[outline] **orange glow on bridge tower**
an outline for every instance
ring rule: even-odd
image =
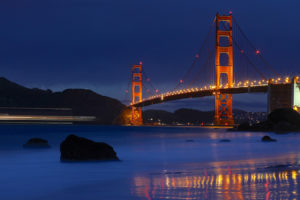
[[[142,63],[141,61],[139,65],[133,65],[132,70],[132,104],[138,103],[138,102],[142,101]],[[138,126],[143,124],[142,113],[142,107],[136,107],[132,106],[131,109],[132,109],[132,113],[131,124],[134,125]]]
[[[227,76],[227,84],[230,89],[233,85],[233,58],[232,35],[232,16],[231,14],[227,16],[216,14],[216,39],[215,62],[215,83],[216,89],[220,89],[220,83],[225,78],[221,75],[224,74]],[[232,94],[223,94],[219,92],[215,94],[215,123],[218,125],[230,125],[234,124],[233,116],[232,111]],[[225,59],[223,59],[221,64],[221,55],[227,55],[228,58],[227,63],[223,64]],[[223,43],[221,43],[221,38],[222,40]]]

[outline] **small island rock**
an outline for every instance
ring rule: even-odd
[[[228,139],[221,139],[219,142],[223,143],[230,142],[232,141]]]
[[[276,142],[277,140],[270,137],[266,135],[262,138],[262,142]]]
[[[192,139],[187,139],[186,142],[196,142]]]
[[[48,141],[40,138],[31,138],[31,139],[27,141],[27,143],[22,146],[25,148],[50,148],[50,144],[49,146]]]
[[[79,137],[75,135],[70,135],[61,143],[60,148],[61,155],[60,159],[63,161],[96,161],[115,160],[119,160],[113,148],[109,145],[105,143],[101,142],[95,142],[91,140],[81,137]]]

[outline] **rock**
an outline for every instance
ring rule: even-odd
[[[269,132],[273,131],[276,133],[300,132],[300,114],[294,110],[290,108],[280,108],[272,111],[268,116],[267,120],[259,123],[250,125],[247,123],[243,123],[238,126],[236,130],[233,129],[233,131],[265,131]]]
[[[186,142],[196,142],[192,139],[187,139]]]
[[[291,125],[299,126],[300,124],[300,116],[298,112],[292,109],[288,108],[281,108],[273,111],[269,114],[268,118],[272,123],[277,124],[280,122],[286,122],[290,124]]]
[[[31,138],[31,139],[27,141],[27,143],[22,146],[25,148],[50,148],[50,144],[49,146],[48,141],[40,138]]]
[[[238,125],[238,130],[249,130],[251,128],[248,122],[244,122]]]
[[[230,128],[226,129],[227,132],[231,132],[238,131],[238,128],[236,127],[232,127],[234,128]]]
[[[270,137],[266,135],[262,138],[262,142],[276,142],[277,140]]]
[[[286,133],[300,131],[300,116],[298,112],[292,109],[288,108],[280,108],[282,109],[277,109],[273,111],[269,114],[268,119],[272,124],[273,131],[277,133]]]
[[[60,149],[61,155],[60,159],[63,161],[96,161],[115,160],[119,160],[113,148],[109,145],[105,143],[101,142],[95,142],[91,140],[73,135],[69,135],[60,145]]]
[[[291,123],[285,121],[281,121],[279,122],[273,126],[273,131],[276,133],[280,134],[292,132],[298,129],[297,128],[296,126],[291,124]]]
[[[269,166],[264,169],[274,169],[272,170],[276,169],[274,170],[278,169],[282,169],[280,170],[285,169],[286,169],[290,167],[292,167],[292,165],[290,164],[282,164],[280,165]]]
[[[218,142],[231,142],[231,140],[227,139],[222,139]]]

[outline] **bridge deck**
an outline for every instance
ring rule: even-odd
[[[146,99],[142,101],[135,104],[130,105],[130,106],[141,107],[157,104],[164,102],[176,100],[188,98],[197,98],[201,97],[212,96],[216,94],[216,92],[218,92],[228,94],[252,93],[267,93],[268,89],[268,85],[261,85],[259,86],[253,86],[249,87],[247,86],[243,87],[225,88],[220,89],[216,90],[217,89],[212,89],[193,91],[179,92],[172,94],[166,94],[158,95],[152,98]]]

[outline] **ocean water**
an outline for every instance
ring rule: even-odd
[[[68,199],[77,200],[122,200],[191,199],[300,199],[299,193],[300,145],[300,134],[277,135],[273,133],[229,132],[223,129],[211,129],[187,127],[133,127],[99,126],[40,125],[0,125],[0,198],[7,200],[13,199],[29,200],[64,200]],[[67,163],[60,162],[60,156],[59,145],[68,134],[73,134],[112,145],[121,161],[117,162],[89,162]],[[48,140],[52,148],[43,150],[35,149],[31,150],[22,148],[23,144],[32,137],[40,137]],[[272,143],[261,143],[261,139],[266,133],[279,141]],[[232,142],[220,142],[221,139],[230,139]]]

